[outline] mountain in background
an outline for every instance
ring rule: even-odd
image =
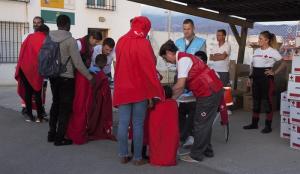
[[[172,12],[171,23],[172,32],[182,32],[182,23],[184,19],[189,18],[193,20],[195,24],[197,32],[204,33],[215,33],[219,29],[224,29],[230,34],[232,34],[231,30],[228,24],[212,20],[207,19],[179,13]],[[273,25],[275,24],[269,25],[255,24],[253,29],[250,29],[248,32],[249,35],[258,35],[262,31],[268,30],[278,36],[282,36],[285,39],[290,38],[294,38],[296,35],[297,25],[289,24]],[[147,16],[151,20],[152,24],[152,28],[157,31],[167,31],[168,23],[168,15],[165,10],[156,8],[151,8],[151,10],[142,10],[142,15]]]

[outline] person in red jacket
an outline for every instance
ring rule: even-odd
[[[204,156],[209,157],[213,157],[214,155],[211,143],[212,127],[215,117],[216,117],[221,97],[223,97],[223,84],[217,76],[215,72],[208,67],[204,62],[193,55],[178,51],[178,49],[172,40],[170,40],[163,44],[160,49],[159,54],[166,61],[173,64],[177,65],[178,76],[178,80],[176,84],[172,87],[173,93],[172,99],[176,99],[182,94],[185,87],[191,91],[192,91],[196,99],[196,107],[194,119],[194,126],[193,130],[194,134],[194,143],[191,150],[190,154],[188,155],[181,156],[181,160],[188,162],[199,162],[203,160]]]
[[[25,121],[32,122],[43,122],[43,113],[42,96],[41,98],[44,78],[39,74],[38,65],[38,58],[39,52],[49,31],[49,26],[43,25],[38,27],[35,33],[29,35],[26,39],[22,44],[19,57],[18,63],[16,69],[15,78],[18,82],[18,93],[21,98],[25,101],[26,107],[26,113],[23,113],[27,116]],[[34,96],[37,109],[37,118],[34,117],[32,113],[32,97]]]
[[[147,105],[151,106],[151,99],[156,98],[162,99],[164,95],[159,79],[157,77],[157,73],[155,65],[156,62],[154,53],[150,43],[146,38],[151,26],[151,21],[146,17],[141,16],[133,18],[130,31],[120,38],[116,46],[116,58],[115,81],[113,100],[113,105],[119,108],[119,117],[118,136],[119,154],[121,163],[125,164],[130,161],[128,150],[128,126],[132,117],[133,128],[134,158],[133,163],[136,165],[141,165],[146,163],[142,158],[142,151],[144,131],[144,122],[147,109]]]

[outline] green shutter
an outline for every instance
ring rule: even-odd
[[[87,5],[91,5],[94,6],[95,4],[95,0],[87,0]]]
[[[97,6],[105,7],[106,6],[106,2],[105,1],[107,0],[97,0]]]
[[[63,14],[68,16],[69,18],[70,16],[71,21],[71,25],[75,25],[75,13],[68,12],[58,11],[42,10],[41,11],[41,16],[45,21],[45,23],[56,24],[56,19],[59,15]]]

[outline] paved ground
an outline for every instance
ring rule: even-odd
[[[215,125],[213,137],[213,142],[216,158],[208,159],[198,164],[189,164],[179,161],[178,166],[174,167],[155,167],[148,165],[141,167],[135,167],[130,164],[126,165],[119,164],[116,151],[117,146],[115,142],[107,141],[96,141],[80,146],[56,147],[46,142],[46,137],[48,125],[46,123],[40,124],[25,123],[19,111],[19,100],[15,92],[15,87],[0,87],[0,170],[0,174],[75,174],[124,173],[175,173],[185,173],[222,174],[220,173],[245,174],[295,174],[300,172],[300,152],[289,148],[289,141],[279,138],[279,115],[277,114],[274,123],[274,131],[268,135],[261,134],[259,130],[249,131],[242,130],[241,126],[249,122],[250,114],[242,111],[237,111],[230,117],[231,129],[231,135],[229,143],[225,143],[222,127],[217,124]],[[45,108],[49,109],[49,99]]]

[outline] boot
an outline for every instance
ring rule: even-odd
[[[247,129],[245,130],[252,129],[258,129],[258,124],[259,118],[253,117],[252,119],[252,123],[243,127],[243,129]]]
[[[48,142],[50,142],[51,143],[55,141],[55,139],[56,133],[54,132],[49,131],[48,134],[48,138],[47,136]]]
[[[266,134],[272,132],[272,128],[271,127],[272,121],[270,120],[266,120],[265,123],[265,127],[261,132],[261,133]]]

